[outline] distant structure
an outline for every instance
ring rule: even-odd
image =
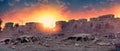
[[[9,22],[5,24],[5,28],[13,28],[14,27],[14,23],[13,22]]]
[[[98,19],[102,21],[103,20],[108,19],[111,20],[109,19],[114,19],[116,17],[112,14],[108,14],[108,15],[99,16]]]
[[[56,22],[56,26],[59,30],[58,34],[59,33],[72,33],[70,34],[79,33],[116,33],[120,32],[120,18],[114,18],[116,17],[112,14],[107,14],[109,15],[105,15],[99,16],[95,18],[90,18],[89,22],[87,19],[83,19],[75,20],[74,19],[67,21],[69,22],[63,21],[58,21]],[[44,29],[41,23],[33,22],[28,22],[24,25],[15,24],[12,22],[8,22],[7,24],[6,22],[4,29],[5,29],[10,29],[10,31],[12,31],[11,28],[12,30],[13,28],[13,33],[14,31],[19,32],[23,32],[21,33],[22,35],[24,31],[27,35],[26,31],[27,32],[31,32],[31,33],[35,32],[39,32],[43,30],[41,29]],[[0,20],[0,27],[2,23],[2,20]],[[4,31],[6,30],[2,30]]]
[[[25,25],[27,31],[30,32],[28,31],[33,32],[40,32],[42,28],[42,24],[37,22],[27,22]]]
[[[60,21],[56,22],[56,27],[58,27],[60,32],[63,32],[65,27],[67,26],[67,22],[65,21]]]
[[[0,32],[2,28],[1,26],[2,24],[2,19],[0,17]]]
[[[59,23],[61,27],[61,28],[63,31],[61,32],[66,33],[91,33],[95,32],[104,33],[115,33],[120,32],[120,25],[119,27],[120,23],[120,18],[114,18],[116,17],[112,14],[107,14],[109,15],[103,15],[96,18],[90,18],[90,21],[87,21],[87,19],[71,20],[70,20],[67,22],[61,21],[63,22],[59,21],[60,22],[62,23]],[[64,29],[63,27],[64,25]]]
[[[29,27],[29,29],[33,29],[38,28],[38,25],[41,29],[42,25],[41,23],[33,22],[28,22],[24,25],[27,27]]]
[[[14,26],[15,27],[19,27],[20,26],[17,22]]]

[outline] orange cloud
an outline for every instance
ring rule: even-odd
[[[52,5],[35,5],[31,7],[29,7],[21,8],[10,11],[4,14],[4,16],[2,17],[5,22],[12,21],[22,23],[20,24],[27,22],[38,22],[41,17],[45,15],[46,15],[50,16],[51,13],[51,15],[56,17],[56,21],[61,20],[65,20],[66,19],[62,14],[61,16],[61,11],[65,8],[61,7],[57,7]],[[65,12],[64,11],[64,13],[65,13]],[[48,15],[48,14],[49,14],[50,15]]]
[[[83,11],[79,10],[73,11],[69,10],[69,8],[67,8],[67,7],[63,2],[62,4],[57,0],[56,0],[57,4],[55,3],[56,4],[51,3],[43,4],[44,3],[40,4],[39,3],[35,4],[32,4],[31,7],[27,7],[15,9],[8,12],[3,15],[5,16],[2,16],[2,17],[4,21],[5,22],[12,21],[13,22],[17,22],[21,24],[23,24],[27,22],[36,22],[40,21],[40,19],[42,16],[46,14],[46,15],[55,17],[55,21],[63,20],[76,19],[89,18],[96,17],[100,15],[111,14],[115,14],[118,18],[120,15],[120,11],[119,13],[120,9],[120,5],[118,4],[116,4],[108,8],[98,8],[100,9],[93,8],[89,10],[85,10]],[[47,2],[49,1],[44,1]],[[50,14],[52,15],[49,15]]]
[[[4,23],[7,22],[13,22],[21,24],[23,24],[27,22],[41,22],[46,25],[52,27],[56,26],[51,24],[55,24],[56,21],[64,20],[77,19],[88,18],[86,19],[90,18],[95,17],[102,15],[109,14],[114,14],[119,17],[120,15],[120,11],[119,13],[120,9],[120,5],[117,4],[108,8],[98,8],[100,9],[93,8],[89,10],[83,10],[85,11],[78,10],[74,11],[68,10],[70,9],[66,7],[65,4],[60,4],[60,2],[56,0],[58,4],[48,3],[50,4],[40,4],[36,3],[38,4],[33,4],[29,7],[20,8],[12,10],[7,12],[3,15],[2,16],[3,21]],[[52,29],[48,29],[48,31],[50,30]],[[49,1],[44,1],[47,2]],[[55,30],[54,28],[53,30]],[[49,24],[46,24],[47,23]]]
[[[78,10],[70,13],[69,15],[70,19],[80,19],[84,18],[89,19],[87,18],[97,17],[101,15],[109,14],[113,14],[118,17],[120,17],[120,11],[119,13],[120,9],[120,5],[116,5],[114,6],[109,7],[111,8],[106,8],[96,9],[92,8],[91,10],[85,10],[83,11],[79,10],[78,12]]]

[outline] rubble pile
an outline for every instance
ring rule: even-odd
[[[0,41],[2,43],[0,44],[5,44],[5,45],[9,44],[16,45],[20,43],[26,43],[39,41],[39,38],[38,37],[30,36],[21,36],[23,37],[13,38],[7,38]]]

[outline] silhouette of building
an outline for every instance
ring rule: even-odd
[[[14,23],[12,22],[7,22],[6,24],[5,22],[5,27],[3,28],[13,28],[14,27]]]
[[[2,28],[1,26],[2,24],[2,19],[0,17],[0,32]]]

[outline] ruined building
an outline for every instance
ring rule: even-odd
[[[2,24],[2,19],[0,17],[0,32],[2,28],[1,26]]]
[[[93,32],[100,33],[119,33],[120,31],[120,18],[114,18],[116,17],[112,14],[107,14],[109,15],[104,15],[94,18],[90,18],[89,22],[87,19],[82,19],[76,20],[72,19],[74,20],[69,20],[68,22],[64,21],[57,21],[56,24],[57,29],[59,26],[59,32],[57,33],[73,33],[71,34],[78,33],[95,33]],[[3,31],[4,31],[8,30],[9,32],[9,28],[11,32],[13,29],[13,32],[20,32],[18,33],[23,32],[20,34],[23,34],[25,32],[26,35],[26,32],[32,32],[30,33],[35,32],[40,32],[43,28],[41,23],[33,22],[28,22],[24,25],[14,24],[13,22],[10,22],[6,23]],[[1,19],[0,22],[0,26],[2,22],[2,21]]]
[[[62,27],[61,26],[62,31],[60,32],[67,33],[91,33],[95,32],[104,33],[116,33],[120,32],[120,25],[119,27],[120,23],[120,18],[114,18],[116,17],[112,14],[110,14],[106,15],[100,16],[96,18],[90,18],[90,21],[87,21],[87,19],[71,20],[70,20],[67,22],[61,21],[63,22],[59,23]]]
[[[12,22],[9,22],[5,23],[5,25],[4,30],[11,29],[14,27],[14,23]]]

